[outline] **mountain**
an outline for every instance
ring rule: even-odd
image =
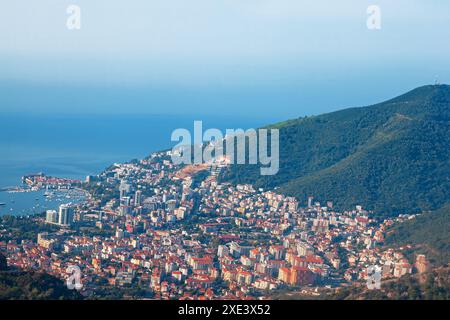
[[[280,192],[296,197],[301,201],[306,201],[307,196],[312,195],[318,201],[332,200],[336,208],[349,209],[359,204],[379,215],[392,215],[438,209],[450,201],[450,85],[431,85],[417,88],[403,95],[385,102],[366,107],[351,108],[323,115],[293,119],[267,127],[280,129],[280,170],[276,176],[260,176],[259,166],[251,165],[232,165],[221,173],[220,180],[236,183],[250,183],[263,188],[278,188]]]

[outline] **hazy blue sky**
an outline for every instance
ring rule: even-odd
[[[0,111],[14,112],[101,113],[167,113],[226,114],[281,119],[308,114],[317,114],[345,107],[371,104],[394,96],[420,85],[433,83],[436,77],[443,83],[450,83],[450,0],[309,0],[38,0],[13,0],[0,3]],[[70,31],[66,28],[67,8],[71,3],[81,7],[81,30]],[[367,30],[367,7],[373,4],[380,5],[382,30]]]

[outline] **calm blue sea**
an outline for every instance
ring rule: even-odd
[[[193,132],[193,120],[202,120],[204,129],[217,128],[224,130],[228,128],[249,128],[258,127],[273,122],[269,119],[259,118],[187,116],[115,115],[102,116],[98,115],[75,116],[63,115],[34,115],[0,114],[1,119],[0,132],[0,187],[14,186],[20,184],[22,175],[40,172],[55,176],[82,179],[87,175],[99,173],[106,167],[115,162],[121,162],[137,158],[141,158],[155,151],[172,147],[175,143],[170,141],[172,131],[177,128],[185,128]],[[4,213],[21,214],[29,208],[33,207],[42,195],[30,193],[16,194],[0,192],[0,202],[8,202],[8,208],[0,206],[0,214]],[[52,208],[53,204],[46,204]]]

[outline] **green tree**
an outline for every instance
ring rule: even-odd
[[[2,254],[0,252],[0,271],[4,271],[7,270],[7,261],[6,257]]]

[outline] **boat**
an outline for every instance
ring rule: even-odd
[[[6,204],[7,203],[0,202],[0,206],[5,206]]]

